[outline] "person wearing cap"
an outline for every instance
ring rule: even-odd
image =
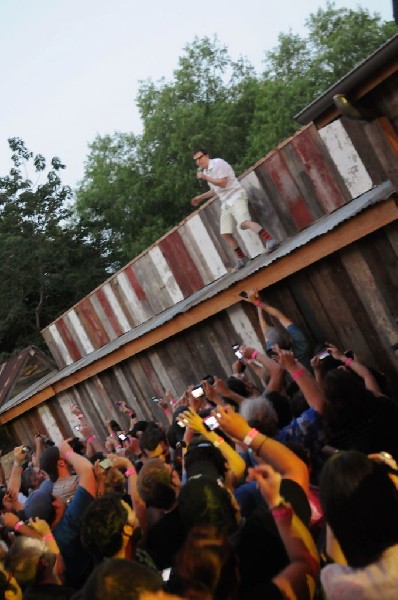
[[[249,229],[258,235],[265,244],[265,252],[269,253],[276,248],[278,244],[262,226],[252,220],[249,210],[247,193],[236,177],[232,167],[224,160],[220,158],[210,159],[209,154],[204,148],[199,148],[192,154],[198,168],[197,175],[198,180],[204,181],[209,185],[210,190],[191,199],[191,205],[196,207],[204,200],[217,196],[221,203],[220,232],[227,245],[234,251],[237,261],[235,270],[242,269],[250,259],[242,250],[233,234],[237,224],[243,230]]]

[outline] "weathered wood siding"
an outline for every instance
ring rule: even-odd
[[[365,363],[381,370],[389,376],[397,389],[398,341],[398,223],[396,222],[339,251],[267,289],[267,300],[291,317],[305,332],[314,344],[330,341],[345,349],[354,349]],[[70,410],[71,403],[78,401],[87,415],[97,435],[105,436],[104,420],[113,417],[127,427],[124,417],[115,408],[115,401],[124,400],[137,411],[138,416],[147,419],[152,417],[165,423],[161,409],[149,399],[154,395],[163,395],[168,388],[178,397],[189,384],[196,384],[205,374],[214,374],[225,377],[231,374],[231,365],[234,359],[231,344],[242,341],[261,349],[261,336],[255,308],[244,301],[144,352],[139,354],[59,395],[54,399],[14,420],[10,427],[17,440],[33,443],[33,435],[37,431],[47,434],[56,441],[74,434],[73,426],[78,423]]]
[[[45,329],[43,334],[49,348],[59,367],[63,367],[105,345],[129,330],[146,321],[220,277],[234,264],[233,255],[220,238],[218,228],[220,206],[218,201],[212,201],[192,215]],[[330,124],[318,132],[313,125],[306,126],[242,175],[241,181],[249,195],[253,218],[264,225],[276,238],[282,240],[293,235],[325,214],[330,212],[386,179],[396,166],[397,158],[386,139],[385,131],[378,121],[364,125],[342,119]],[[238,234],[242,246],[251,257],[258,255],[263,247],[258,237],[248,230]]]

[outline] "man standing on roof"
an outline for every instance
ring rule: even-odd
[[[232,168],[227,162],[220,158],[210,159],[207,151],[203,148],[199,148],[193,153],[193,157],[198,167],[197,178],[208,183],[210,190],[193,198],[191,202],[191,206],[198,206],[202,201],[217,195],[221,202],[220,232],[227,244],[235,253],[237,260],[235,270],[239,270],[249,261],[249,257],[244,254],[233,234],[234,228],[237,223],[241,229],[249,229],[258,235],[266,244],[264,252],[268,253],[277,248],[278,244],[262,226],[251,219],[248,204],[248,198],[245,190],[236,177]]]

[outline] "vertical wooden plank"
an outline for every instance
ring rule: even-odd
[[[73,338],[82,356],[86,355],[93,351],[93,347],[74,309],[72,309],[66,313],[64,317],[65,324],[67,325],[70,334]]]
[[[193,251],[192,253],[195,263],[205,283],[209,283],[223,276],[227,271],[212,239],[200,215],[196,214],[186,222],[186,224],[181,233],[185,244],[192,246]],[[195,260],[196,256],[199,260]]]
[[[184,298],[183,294],[177,282],[174,277],[173,273],[163,254],[157,245],[149,250],[149,255],[159,274],[160,278],[163,283],[161,289],[167,291],[171,298],[174,304],[176,304]]]
[[[204,283],[195,265],[177,230],[174,230],[159,242],[159,247],[163,254],[185,298],[190,294],[203,288]]]
[[[42,334],[51,353],[58,367],[61,368],[65,366],[73,363],[73,359],[70,354],[55,324],[53,322]]]
[[[68,353],[72,360],[71,362],[77,361],[82,357],[82,353],[73,338],[65,322],[65,317],[60,317],[56,323],[56,327],[59,334],[64,344],[67,349]],[[67,364],[71,364],[69,361]]]
[[[293,218],[298,228],[301,229],[311,224],[313,220],[310,212],[304,201],[294,180],[287,167],[281,150],[272,154],[266,162],[268,172],[280,194],[283,199],[283,201],[287,203],[289,211]]]
[[[88,298],[84,298],[75,309],[82,325],[88,336],[93,347],[99,348],[107,344],[110,340],[105,328],[101,321],[96,314],[93,307]]]
[[[96,294],[108,321],[110,322],[117,336],[119,336],[126,332],[130,329],[130,325],[124,314],[124,313],[116,297],[112,288],[109,283],[105,283],[103,287],[97,290]]]
[[[95,292],[90,296],[89,300],[92,306],[92,309],[95,313],[97,318],[101,324],[105,331],[108,337],[109,341],[112,341],[118,337],[121,333],[121,329],[119,323],[117,323],[118,332],[115,329],[111,321],[107,316],[101,303],[100,298]],[[102,289],[96,292],[102,291],[101,292],[103,296],[103,291]],[[112,313],[113,318],[112,321],[116,320],[115,319]]]
[[[342,124],[341,120],[336,120],[319,131],[319,134],[328,149],[332,159],[343,179],[353,199],[372,188],[372,180],[365,167],[356,149]]]
[[[125,306],[133,318],[136,325],[140,324],[148,320],[151,316],[144,305],[140,301],[134,291],[125,272],[121,271],[116,277],[116,281],[122,294],[123,294],[125,302]]]

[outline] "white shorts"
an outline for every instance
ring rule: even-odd
[[[237,223],[239,225],[246,220],[251,220],[248,204],[248,198],[246,193],[243,189],[241,193],[235,202],[230,206],[222,207],[220,219],[220,234],[231,234],[235,231]]]

